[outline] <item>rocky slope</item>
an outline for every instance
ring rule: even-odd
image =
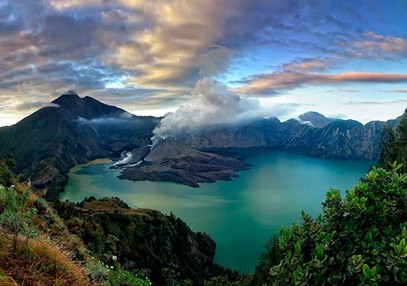
[[[199,187],[199,183],[203,183],[214,182],[218,180],[230,180],[238,175],[235,172],[249,168],[247,164],[237,159],[207,152],[203,152],[192,149],[179,142],[168,140],[162,140],[150,148],[141,148],[134,150],[131,159],[127,159],[125,164],[116,164],[112,167],[118,168],[124,170],[119,177],[119,179],[161,181],[171,181],[195,187]]]

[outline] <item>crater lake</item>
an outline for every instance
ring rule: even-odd
[[[59,199],[77,202],[91,196],[98,198],[107,197],[118,197],[133,207],[150,208],[168,214],[172,213],[186,222],[193,231],[207,232],[216,242],[217,246],[215,260],[222,265],[237,270],[248,272],[253,271],[268,239],[282,226],[287,226],[300,221],[301,211],[305,211],[314,217],[322,211],[322,203],[325,199],[325,193],[331,188],[341,189],[343,196],[346,190],[352,188],[367,171],[373,162],[363,161],[329,160],[314,158],[275,150],[254,148],[231,150],[253,166],[248,170],[239,172],[239,176],[231,181],[221,181],[203,184],[198,189],[170,182],[130,181],[117,179],[121,171],[109,169],[112,163],[110,160],[98,160],[72,168],[69,174],[69,182]]]

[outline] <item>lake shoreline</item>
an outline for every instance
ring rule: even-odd
[[[129,181],[116,178],[120,171],[107,168],[110,162],[97,164],[102,161],[93,161],[82,167],[71,169],[69,182],[60,198],[76,202],[81,201],[86,197],[94,196],[98,198],[107,197],[118,197],[133,207],[155,209],[167,214],[173,213],[185,221],[193,231],[207,233],[217,242],[216,262],[229,268],[252,273],[266,242],[280,226],[287,226],[299,221],[302,210],[314,216],[322,211],[321,203],[324,201],[326,192],[332,187],[344,191],[353,187],[369,168],[372,162],[337,160],[327,160],[309,157],[276,150],[252,149],[250,150],[236,150],[244,160],[252,165],[251,169],[239,172],[239,176],[231,181],[219,181],[215,183],[202,184],[199,188],[193,188],[171,182]]]

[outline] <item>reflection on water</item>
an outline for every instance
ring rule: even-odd
[[[208,233],[217,243],[216,261],[221,264],[235,269],[249,272],[253,270],[268,238],[282,225],[288,225],[299,220],[301,209],[315,216],[321,211],[321,203],[325,197],[325,193],[332,187],[343,190],[351,188],[368,169],[372,162],[363,162],[317,159],[283,152],[261,149],[249,149],[245,150],[234,150],[245,157],[248,162],[254,166],[250,170],[239,172],[240,177],[229,182],[223,181],[211,184],[204,184],[198,189],[169,182],[135,182],[116,179],[120,171],[108,169],[110,162],[103,161],[73,168],[69,174],[69,182],[65,191],[61,196],[61,200],[82,201],[85,197],[94,196],[98,198],[115,196],[119,197],[133,207],[152,208],[168,214],[172,212],[185,221],[194,230]]]

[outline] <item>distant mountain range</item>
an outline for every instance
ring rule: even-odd
[[[359,122],[352,120],[343,120],[330,118],[326,118],[321,114],[314,112],[308,112],[295,119],[291,119],[281,123],[277,118],[259,119],[248,122],[243,122],[237,125],[229,126],[224,126],[214,129],[209,127],[191,135],[186,135],[177,139],[194,148],[262,147],[276,148],[315,157],[335,159],[368,160],[376,160],[379,154],[379,144],[381,131],[386,122],[378,121],[373,121],[364,125]],[[397,120],[391,120],[387,122],[392,125],[396,124]]]
[[[55,200],[66,185],[69,169],[76,165],[101,157],[118,157],[123,150],[131,151],[137,148],[146,146],[151,143],[152,131],[160,123],[160,118],[135,116],[117,107],[104,104],[90,97],[81,98],[75,93],[70,91],[60,96],[48,107],[42,108],[14,125],[0,128],[0,156],[6,157],[12,154],[17,166],[14,171],[24,180],[30,179],[37,189],[47,189],[46,199]],[[227,125],[197,130],[196,134],[187,134],[176,139],[193,148],[264,147],[276,148],[317,157],[362,160],[374,160],[378,157],[380,134],[385,122],[375,121],[364,125],[356,121],[327,118],[315,112],[308,112],[295,119],[281,122],[276,118],[259,119],[232,125]],[[396,121],[391,119],[390,124],[394,125]],[[181,162],[177,159],[177,165],[182,166]],[[231,170],[239,170],[242,166]]]

